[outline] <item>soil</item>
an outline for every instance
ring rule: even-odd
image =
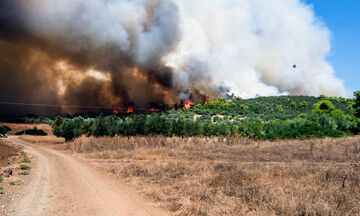
[[[10,158],[18,155],[18,149],[12,146],[7,145],[3,140],[0,140],[0,166],[4,166],[8,164]]]

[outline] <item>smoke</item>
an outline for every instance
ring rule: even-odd
[[[187,0],[178,0],[176,4],[180,7],[183,32],[183,39],[175,52],[169,61],[180,72],[177,74],[185,74],[185,80],[192,79],[191,75],[186,78],[186,75],[200,73],[207,74],[218,83],[225,83],[236,94],[245,97],[253,97],[257,95],[274,95],[285,93],[296,95],[316,95],[323,94],[336,96],[345,94],[343,82],[335,77],[333,68],[325,61],[330,49],[330,32],[315,16],[312,8],[297,0],[242,0],[238,1],[232,0],[213,1],[199,0],[195,1]],[[292,67],[296,63],[296,68]]]
[[[311,7],[306,5],[299,0],[213,0],[72,0],[14,0],[0,2],[0,85],[0,99],[9,101],[39,103],[51,103],[90,106],[123,106],[148,107],[152,104],[176,104],[185,94],[199,99],[206,95],[212,97],[223,96],[229,89],[238,96],[247,97],[284,94],[303,95],[316,95],[323,94],[336,96],[345,94],[343,82],[336,77],[333,69],[326,59],[330,49],[330,34],[327,28],[317,20]]]

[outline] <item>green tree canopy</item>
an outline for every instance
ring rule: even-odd
[[[314,109],[314,111],[318,112],[322,112],[329,113],[335,109],[335,107],[331,101],[327,100],[323,100],[313,105]]]
[[[355,112],[355,116],[358,118],[360,118],[360,91],[358,91],[354,93],[355,99],[355,104],[353,106]]]

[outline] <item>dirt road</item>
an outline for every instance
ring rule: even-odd
[[[114,179],[95,169],[89,166],[80,160],[74,158],[66,154],[52,149],[46,146],[41,146],[20,140],[16,137],[8,137],[13,142],[24,146],[32,153],[35,158],[31,172],[28,181],[14,199],[8,206],[6,215],[27,216],[35,216],[49,215],[53,216],[68,215],[73,215],[80,216],[85,215],[118,216],[122,215],[126,216],[165,215],[163,212],[152,207],[147,203],[136,195],[132,189],[122,186]]]

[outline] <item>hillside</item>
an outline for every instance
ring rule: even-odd
[[[323,100],[328,100],[332,102],[336,109],[342,110],[346,114],[351,114],[351,107],[353,103],[354,99],[338,98],[334,97],[330,98],[323,96],[318,97],[306,96],[275,96],[271,97],[261,97],[243,100],[240,98],[234,98],[231,102],[227,102],[223,99],[209,102],[203,105],[197,105],[193,112],[197,114],[214,115],[218,114],[228,116],[235,117],[239,115],[242,115],[248,118],[259,118],[263,120],[278,119],[282,119],[282,120],[294,118],[301,114],[311,113],[313,110],[313,105]],[[279,111],[279,105],[284,109]]]

